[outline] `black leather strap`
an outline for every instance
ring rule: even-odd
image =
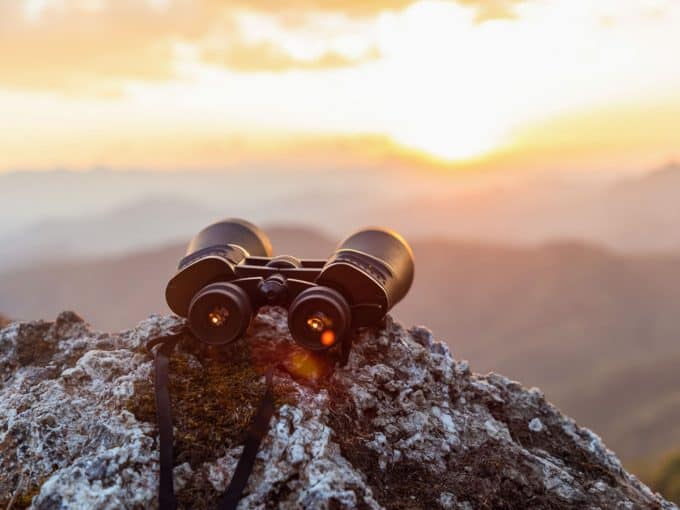
[[[151,339],[147,344],[147,349],[151,351],[154,346],[161,345],[155,352],[155,395],[159,433],[160,467],[160,475],[158,491],[159,510],[176,510],[177,506],[173,482],[173,433],[172,416],[169,391],[169,357],[177,342],[189,330],[185,329],[177,334]],[[218,506],[218,510],[231,510],[235,509],[254,466],[256,456],[262,439],[266,436],[274,409],[274,400],[272,386],[272,368],[266,372],[266,390],[247,433],[243,451],[229,485]]]
[[[165,338],[155,353],[155,395],[159,436],[159,451],[160,475],[158,491],[159,510],[174,510],[178,507],[174,492],[173,477],[173,432],[172,415],[169,391],[169,356],[182,333]]]
[[[243,450],[229,485],[218,506],[218,510],[234,510],[236,507],[254,466],[257,453],[262,439],[266,436],[269,429],[269,423],[274,411],[274,398],[272,388],[272,368],[266,372],[266,390],[250,426]]]

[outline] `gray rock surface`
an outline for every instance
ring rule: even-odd
[[[497,374],[474,375],[466,362],[454,360],[445,345],[434,340],[427,328],[406,329],[388,319],[384,328],[358,332],[348,366],[332,371],[326,361],[296,348],[287,331],[285,311],[273,307],[260,313],[246,338],[221,351],[201,349],[186,337],[173,354],[171,384],[176,431],[176,487],[182,507],[213,508],[229,480],[242,448],[243,433],[263,391],[263,367],[275,362],[277,409],[239,508],[323,508],[568,509],[677,509],[625,471],[616,456],[589,430],[581,428],[547,402],[539,389],[527,389]],[[177,330],[183,324],[178,318],[154,316],[120,335],[94,332],[76,314],[65,311],[53,322],[12,323],[0,331],[0,507],[48,509],[85,508],[155,508],[158,477],[158,448],[153,411],[152,360],[143,347],[148,338]]]

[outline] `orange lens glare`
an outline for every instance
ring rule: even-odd
[[[321,335],[320,339],[322,344],[325,346],[330,346],[334,344],[336,339],[335,336],[334,332],[331,330],[325,330]]]

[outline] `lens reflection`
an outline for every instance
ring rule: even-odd
[[[335,334],[332,330],[328,329],[322,332],[321,337],[320,336],[321,343],[325,346],[329,347],[334,344],[336,339]]]
[[[217,307],[211,311],[208,315],[209,322],[212,326],[217,327],[224,325],[227,321],[229,316],[229,310],[223,307]]]
[[[316,312],[308,317],[306,321],[307,326],[312,332],[317,333],[321,333],[325,329],[332,326],[332,322],[329,317],[325,314],[321,312]]]

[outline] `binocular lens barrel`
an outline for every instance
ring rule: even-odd
[[[414,276],[414,260],[412,250],[400,235],[390,229],[370,228],[355,233],[344,240],[324,265],[316,283],[339,290],[344,295],[348,297],[352,310],[352,323],[358,325],[367,325],[376,323],[396,304],[406,295],[412,284]]]
[[[271,257],[272,248],[268,237],[256,226],[244,220],[238,219],[228,219],[210,225],[202,230],[192,239],[187,248],[185,257],[179,263],[179,271],[169,282],[166,288],[166,300],[170,308],[180,316],[188,317],[190,301],[205,285],[217,281],[226,281],[233,277],[235,266],[249,256],[258,256]]]
[[[222,246],[230,244],[239,246],[246,250],[250,256],[257,256],[270,257],[272,254],[272,248],[270,240],[263,231],[253,224],[247,221],[240,219],[228,219],[213,224],[202,230],[192,239],[187,248],[186,254],[189,255],[202,249],[217,246]]]
[[[341,341],[348,331],[351,321],[350,309],[347,302],[340,293],[327,287],[320,286],[306,289],[296,297],[289,307],[288,320],[289,329],[295,341],[304,348],[317,351],[327,349]]]
[[[192,300],[190,304],[188,317],[190,327],[195,336],[204,342],[213,345],[228,344],[241,337],[247,330],[252,318],[253,312],[249,297],[243,289],[231,283],[218,282],[209,285],[200,290]]]
[[[403,237],[391,229],[369,228],[355,233],[346,238],[339,246],[336,253],[351,252],[359,252],[375,259],[379,263],[370,268],[375,272],[380,274],[375,274],[384,286],[387,294],[390,307],[397,303],[406,295],[412,284],[414,276],[414,258],[412,250]],[[383,274],[379,269],[382,263],[388,269],[387,274]]]

